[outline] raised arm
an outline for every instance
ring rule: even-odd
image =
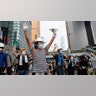
[[[57,31],[56,29],[53,33],[53,35],[50,41],[46,47],[48,51],[53,42],[56,37],[56,31]]]
[[[66,59],[69,59],[69,51],[67,49],[66,55]]]
[[[16,53],[16,46],[13,46],[13,53],[15,57],[18,57],[18,53]]]
[[[32,50],[32,43],[28,36],[28,35],[27,31],[24,30],[25,39],[26,39],[29,49]]]
[[[53,58],[55,56],[55,52],[56,48],[55,46],[52,52]]]

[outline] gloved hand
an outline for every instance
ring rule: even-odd
[[[19,45],[18,44],[18,42],[16,41],[12,44],[15,46]]]
[[[23,27],[25,33],[28,29],[29,28],[27,24],[25,23],[24,22]]]

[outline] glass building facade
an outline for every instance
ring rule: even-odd
[[[8,32],[7,39],[8,39],[6,44],[4,41],[5,44],[11,47],[13,47],[14,42],[18,41],[16,42],[18,42],[17,48],[22,48],[22,47],[26,48],[27,51],[29,52],[29,51],[26,40],[25,39],[24,35],[23,24],[25,23],[29,26],[28,30],[28,34],[31,40],[32,34],[31,36],[32,30],[32,26],[31,21],[0,21],[0,27],[8,28]]]

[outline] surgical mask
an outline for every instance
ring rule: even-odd
[[[3,51],[2,47],[1,49],[0,47],[0,51]]]
[[[10,52],[8,51],[4,52],[7,54]]]
[[[25,55],[27,53],[24,51],[23,50],[22,55]]]
[[[71,60],[74,61],[74,59],[75,58],[71,57]]]
[[[63,52],[63,50],[60,50],[60,54],[64,53]]]
[[[38,47],[40,49],[42,49],[44,45],[43,44],[39,44]]]

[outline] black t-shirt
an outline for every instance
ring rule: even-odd
[[[88,62],[84,60],[81,60],[80,63],[81,68],[83,66],[87,68],[88,66]]]
[[[26,57],[22,56],[22,65],[19,65],[18,63],[18,68],[16,69],[21,70],[29,70],[29,64],[27,63],[25,63],[25,58]],[[20,63],[20,56],[19,54],[17,58]],[[29,60],[28,56],[27,57]]]

